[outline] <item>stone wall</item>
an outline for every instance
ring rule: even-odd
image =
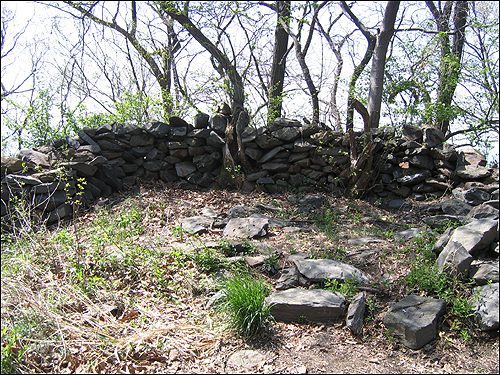
[[[9,213],[9,203],[13,197],[28,199],[37,214],[51,224],[73,213],[72,201],[78,199],[89,202],[134,184],[137,179],[159,179],[165,182],[177,182],[180,188],[207,188],[213,185],[222,170],[222,150],[226,125],[230,119],[229,111],[223,109],[211,118],[200,112],[191,124],[178,117],[170,117],[169,123],[149,122],[140,127],[132,124],[120,124],[104,125],[96,129],[86,128],[74,136],[34,150],[26,149],[20,151],[16,158],[2,158],[1,213],[2,217]],[[342,181],[339,177],[349,166],[349,139],[345,134],[303,124],[295,120],[279,118],[267,129],[247,128],[242,135],[245,153],[254,171],[244,176],[242,189],[249,192],[256,188],[271,193],[289,190],[309,192],[320,188],[342,191]],[[407,126],[403,128],[404,138],[396,138],[394,128],[374,129],[372,134],[375,144],[373,184],[369,192],[382,197],[393,195],[423,199],[429,195],[437,197],[468,182],[477,181],[490,184],[498,181],[498,169],[486,168],[486,158],[470,148],[458,151],[451,145],[444,142],[444,135],[438,129]],[[360,153],[363,133],[359,131],[356,136]],[[80,181],[86,180],[83,190],[79,190]]]

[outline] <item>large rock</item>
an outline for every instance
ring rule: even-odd
[[[344,315],[345,309],[345,298],[339,293],[327,290],[317,289],[308,290],[304,289],[295,288],[271,294],[265,301],[271,306],[270,312],[276,320],[287,322],[306,320],[317,322],[326,322],[338,319],[340,316]]]
[[[458,274],[465,274],[468,270],[472,262],[473,258],[461,244],[455,242],[449,241],[448,243],[440,253],[436,261],[436,265],[440,272],[446,270]]]
[[[302,260],[294,260],[294,263],[300,273],[312,282],[323,282],[329,280],[335,280],[342,282],[348,279],[363,284],[369,284],[369,280],[363,272],[353,266],[332,260],[328,259],[304,259]]]
[[[489,246],[494,240],[498,233],[498,221],[490,219],[474,219],[471,223],[458,228],[453,232],[447,245],[451,245],[452,242],[463,246],[468,253],[472,254],[480,250]]]
[[[437,337],[437,330],[438,318],[445,313],[446,303],[444,300],[411,295],[406,297],[391,307],[386,314],[384,318],[384,325],[390,330],[392,334],[399,338],[404,345],[412,349],[419,349]]]
[[[471,302],[473,310],[481,330],[497,330],[499,327],[499,284],[498,282],[474,288]]]
[[[223,231],[223,237],[244,237],[255,238],[262,237],[266,235],[269,224],[269,219],[259,218],[247,218],[233,218],[228,222]]]
[[[49,168],[51,165],[50,161],[49,156],[43,153],[29,149],[21,149],[16,156],[18,158],[26,162],[30,162],[36,165],[39,165],[43,167]]]

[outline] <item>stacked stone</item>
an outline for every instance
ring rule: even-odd
[[[61,140],[34,150],[22,149],[16,158],[2,158],[2,217],[8,213],[8,205],[13,196],[29,198],[38,213],[52,222],[71,214],[75,198],[89,202],[135,183],[137,178],[179,183],[180,188],[206,188],[211,186],[221,171],[225,133],[231,112],[229,106],[223,104],[212,118],[202,113],[197,114],[192,125],[178,117],[170,117],[168,124],[156,121],[146,123],[141,127],[134,124],[106,124],[95,129],[85,128],[74,137]],[[305,192],[315,191],[319,188],[338,189],[339,176],[349,168],[350,141],[346,134],[323,129],[319,126],[305,125],[296,120],[276,118],[271,126],[258,129],[248,126],[242,133],[242,142],[252,171],[245,176],[243,191],[251,191],[256,188],[273,193],[293,188]],[[375,183],[372,191],[382,197],[392,194],[423,199],[428,195],[439,196],[449,190],[476,182],[492,183],[498,176],[491,177],[493,169],[485,167],[486,159],[473,150],[465,149],[458,152],[450,145],[444,142],[444,136],[439,130],[431,127],[418,128],[413,126],[404,126],[403,131],[405,138],[396,138],[394,128],[373,129],[372,134],[375,145],[373,169]],[[357,131],[356,136],[359,156],[365,134]],[[81,179],[85,180],[84,191],[78,191]]]

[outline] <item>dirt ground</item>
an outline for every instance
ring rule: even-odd
[[[486,333],[477,331],[474,336],[465,342],[449,322],[442,322],[439,338],[419,350],[408,349],[389,336],[382,322],[384,314],[392,305],[405,296],[405,288],[402,280],[408,271],[407,257],[396,250],[404,245],[393,240],[361,246],[347,245],[347,239],[370,232],[369,227],[375,225],[373,220],[359,220],[374,215],[379,218],[378,224],[397,231],[403,222],[421,225],[420,219],[426,214],[416,206],[424,207],[436,202],[414,203],[414,209],[407,211],[385,209],[387,202],[375,206],[372,200],[349,201],[342,197],[326,194],[329,206],[339,208],[346,212],[346,220],[338,238],[332,241],[310,223],[305,222],[301,225],[311,231],[288,234],[280,228],[273,228],[265,238],[256,240],[284,253],[323,251],[327,248],[341,247],[347,251],[346,260],[370,275],[375,285],[385,279],[388,294],[376,296],[376,306],[373,319],[365,321],[363,338],[354,337],[343,322],[327,324],[307,323],[275,323],[261,330],[257,336],[250,340],[245,340],[229,332],[216,333],[210,340],[212,347],[198,358],[172,354],[175,359],[165,363],[157,362],[137,368],[135,372],[224,373],[464,373],[499,373],[498,361],[499,349],[498,332]],[[171,219],[178,222],[183,217],[192,216],[208,205],[218,212],[224,212],[237,205],[255,206],[258,202],[281,207],[288,211],[294,207],[289,194],[273,195],[255,192],[251,194],[226,191],[198,192],[177,190],[169,193],[169,201],[177,206],[170,206],[171,211],[177,213]],[[253,349],[264,355],[264,359],[252,368],[232,368],[226,364],[231,354],[241,349]],[[189,297],[190,313],[198,316],[205,323],[218,320],[206,307],[207,295]],[[221,239],[221,232],[214,231],[201,236],[201,240],[216,241]],[[155,232],[164,238],[169,236],[165,228],[156,226]],[[354,207],[359,219],[353,221],[348,211]],[[278,276],[270,277],[263,275],[271,285],[275,285]],[[154,192],[143,190],[141,196],[146,199]],[[369,257],[359,257],[359,253],[368,253]],[[365,232],[359,230],[361,225],[367,228]],[[368,298],[374,294],[367,293]]]

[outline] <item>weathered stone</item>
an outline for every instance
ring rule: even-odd
[[[224,135],[226,130],[227,122],[228,121],[226,117],[218,114],[214,116],[210,119],[211,124],[210,126],[212,130],[221,135]]]
[[[447,143],[443,143],[445,144],[438,145],[430,149],[429,155],[434,159],[445,161],[457,161],[457,154],[456,150],[454,146]],[[452,165],[441,164],[437,165],[436,160],[435,161],[436,166],[444,166],[451,169]]]
[[[92,166],[99,167],[99,166],[107,163],[109,161],[104,156],[100,155],[98,155],[89,162],[87,164],[91,165]]]
[[[293,147],[294,152],[303,152],[308,151],[314,148],[315,146],[308,141],[306,140],[297,139],[294,143],[294,149]]]
[[[6,176],[1,180],[1,184],[6,183],[10,185],[22,187],[24,185],[37,185],[43,182],[39,180],[40,179],[30,176],[26,176],[11,174],[10,174]]]
[[[69,188],[74,188],[74,181],[69,181],[65,182],[61,181],[56,181],[54,182],[48,183],[44,183],[37,185],[33,186],[31,192],[34,194],[53,193],[51,192],[64,190],[66,185]]]
[[[276,138],[282,141],[286,142],[290,142],[295,140],[299,136],[300,132],[298,128],[296,127],[284,127],[280,129],[272,132],[271,134]]]
[[[402,130],[403,134],[408,140],[420,142],[422,141],[423,133],[421,128],[413,125],[404,125]]]
[[[421,220],[423,221],[432,228],[440,228],[450,223],[454,223],[463,224],[468,222],[469,220],[466,216],[460,215],[434,215],[436,216],[432,216],[424,218]]]
[[[430,148],[436,147],[444,142],[445,138],[443,133],[440,129],[433,127],[425,127],[423,130],[423,142],[425,146],[425,147]]]
[[[469,204],[460,199],[449,199],[441,202],[441,209],[445,214],[454,215],[467,215],[473,207]]]
[[[189,217],[181,220],[182,228],[186,230],[192,234],[198,234],[206,232],[211,226],[213,222],[213,218],[203,215]]]
[[[140,134],[143,131],[140,127],[135,124],[131,122],[127,122],[122,124],[117,123],[113,124],[112,129],[113,133],[120,137],[126,135],[131,136]],[[154,122],[150,123],[149,123],[144,126],[145,129],[155,123]]]
[[[47,220],[47,224],[51,224],[55,222],[59,221],[68,216],[72,214],[73,210],[71,205],[67,204],[62,204],[59,206],[54,210],[50,212],[46,219]]]
[[[437,337],[438,318],[445,313],[446,303],[444,300],[411,295],[406,297],[391,307],[386,314],[384,318],[384,325],[407,347],[417,350],[433,340]]]
[[[185,162],[180,162],[176,164],[175,165],[176,172],[179,177],[185,177],[192,173],[196,171],[196,167],[192,162],[188,161],[183,161]]]
[[[265,133],[256,137],[255,141],[259,147],[265,150],[268,149],[283,145],[283,141],[280,140],[276,138],[271,135]]]
[[[34,200],[35,208],[41,210],[50,211],[57,207],[66,202],[68,198],[68,194],[63,191],[55,191],[49,195],[45,194],[35,195]]]
[[[411,165],[412,165],[418,168],[428,169],[429,170],[433,170],[434,168],[434,163],[431,157],[430,157],[426,155],[417,155],[410,157],[409,161]]]
[[[60,166],[73,169],[73,170],[77,171],[80,176],[84,177],[89,177],[94,175],[98,169],[99,168],[95,166],[87,163],[71,162],[66,162],[64,163],[60,163]]]
[[[464,275],[468,270],[472,262],[473,258],[467,251],[461,243],[452,242],[451,239],[441,252],[438,257],[436,261],[436,265],[440,272],[447,271],[456,274]]]
[[[132,136],[130,140],[130,146],[133,147],[140,147],[152,145],[154,144],[154,137],[151,135],[145,132],[142,133],[137,135]]]
[[[329,280],[335,280],[342,282],[348,279],[363,284],[369,284],[369,280],[362,271],[350,265],[328,259],[307,259],[303,260],[296,260],[294,263],[300,273],[312,282],[323,282]]]
[[[348,244],[353,245],[358,245],[372,243],[381,243],[385,241],[375,237],[360,237],[358,238],[352,238],[348,240]]]
[[[457,198],[460,199],[473,206],[476,206],[491,199],[491,195],[489,193],[479,188],[474,187],[470,189],[465,189],[457,188],[452,191],[453,195]]]
[[[499,327],[499,282],[473,288],[473,295],[471,299],[471,304],[481,330],[497,330]]]
[[[30,162],[36,165],[39,165],[48,169],[51,165],[49,156],[41,152],[36,151],[29,149],[22,149],[17,153],[16,157],[21,160],[25,162]]]
[[[283,270],[279,278],[276,283],[276,289],[279,290],[284,290],[289,289],[295,287],[299,285],[299,273],[296,267],[292,266]]]
[[[415,237],[419,235],[419,233],[424,232],[427,230],[424,228],[412,228],[410,229],[398,232],[394,235],[394,238],[398,240],[405,241]]]
[[[317,194],[313,194],[315,195],[308,195],[305,197],[299,200],[299,203],[304,206],[308,206],[316,208],[320,208],[322,206],[327,202],[327,198],[323,195]]]
[[[97,172],[96,170],[95,176],[98,179],[102,181],[107,185],[113,188],[114,190],[119,191],[123,188],[122,183],[119,178],[116,177],[113,167],[110,166],[105,164],[98,167]]]
[[[278,153],[285,149],[281,146],[280,146],[273,148],[273,149],[262,156],[258,161],[260,163],[265,163],[271,159]]]
[[[498,234],[498,221],[490,219],[474,219],[471,223],[455,229],[451,236],[447,246],[454,242],[454,243],[462,245],[468,253],[472,254],[489,246]]]
[[[275,173],[281,171],[287,171],[289,167],[289,165],[284,163],[273,162],[269,162],[262,165],[261,167],[263,170],[267,170]]]
[[[266,235],[269,224],[269,220],[260,218],[232,218],[227,224],[223,231],[223,237],[244,237],[255,238],[262,237]]]
[[[499,212],[498,208],[494,208],[494,207],[486,203],[483,203],[483,204],[473,207],[468,214],[469,217],[477,219],[482,219],[486,218],[496,220],[499,218]]]
[[[499,263],[494,261],[490,261],[474,260],[471,265],[469,271],[469,278],[473,279],[477,285],[484,285],[492,282],[499,283]]]
[[[437,254],[440,254],[448,242],[454,229],[455,228],[450,227],[445,230],[445,231],[438,239],[435,243],[433,247],[432,251]]]
[[[352,333],[357,336],[363,336],[363,327],[364,317],[366,306],[366,298],[364,292],[361,292],[355,295],[349,305],[346,318],[346,326],[350,328]]]
[[[334,321],[344,314],[345,310],[345,299],[340,293],[327,290],[318,289],[306,290],[304,289],[294,288],[283,291],[274,293],[266,298],[266,302],[271,306],[270,311],[274,318],[279,321],[290,322],[307,320],[315,322],[323,322]]]
[[[230,355],[227,361],[227,368],[238,373],[246,372],[251,371],[255,371],[257,366],[262,364],[266,361],[266,356],[254,350],[240,350]]]
[[[2,155],[1,160],[1,171],[0,175],[3,176],[6,174],[9,174],[17,172],[23,170],[23,162],[21,159],[14,157],[3,157]]]

